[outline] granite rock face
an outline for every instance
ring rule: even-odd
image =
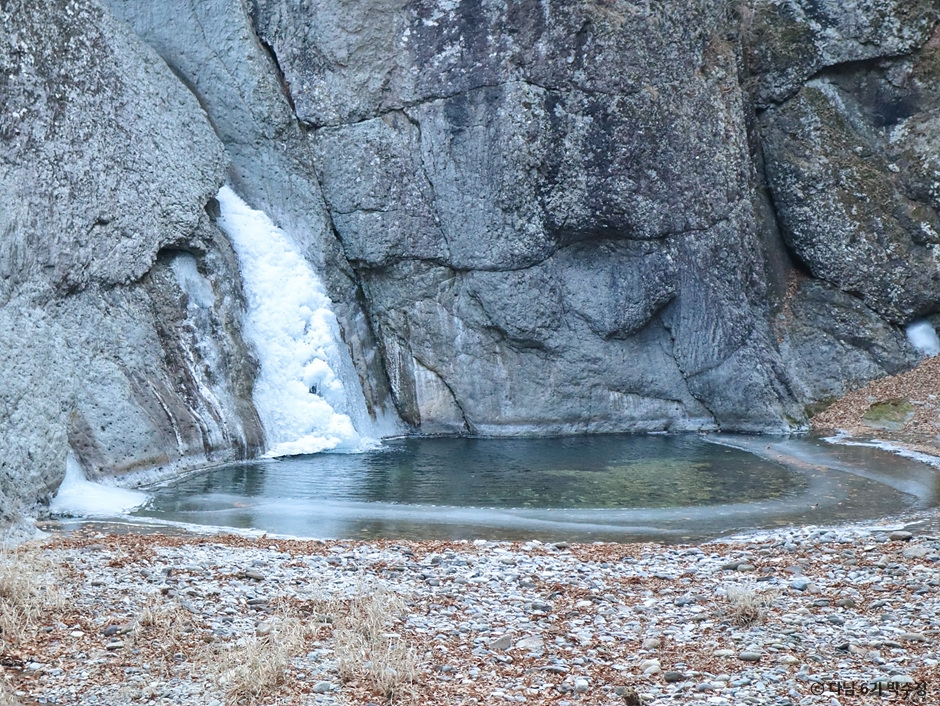
[[[937,50],[931,45],[913,57],[866,66],[855,66],[828,73],[807,84],[794,98],[765,112],[761,119],[768,177],[784,236],[792,249],[814,275],[860,297],[870,307],[889,320],[899,324],[935,312],[940,304],[940,229],[937,161],[940,149],[937,114]]]
[[[927,41],[940,18],[940,6],[933,0],[794,0],[750,0],[737,4],[744,58],[755,97],[759,106],[781,102],[792,96],[809,79],[826,68],[844,64],[909,54]]]
[[[272,48],[308,137],[331,220],[361,283],[402,418],[427,429],[500,433],[714,428],[785,429],[801,420],[766,322],[766,300],[751,185],[753,178],[735,50],[726,40],[727,4],[703,0],[675,7],[586,2],[452,3],[282,3],[257,0],[251,10],[260,38]]]
[[[287,3],[276,0],[177,0],[160,9],[136,0],[112,0],[112,7],[181,75],[206,109],[232,160],[231,177],[246,197],[296,234],[325,275],[368,398],[378,412],[392,400],[400,417],[421,432],[502,434],[719,428],[760,431],[800,428],[806,406],[917,358],[895,326],[935,310],[929,234],[935,215],[886,162],[887,179],[870,180],[865,153],[857,166],[858,122],[844,100],[813,122],[805,104],[826,85],[889,57],[911,57],[928,39],[939,18],[935,2],[753,2],[736,5],[710,0],[667,6],[606,2],[323,0]],[[849,300],[823,304],[818,295],[787,301],[788,252],[815,276],[835,285]],[[844,345],[849,363],[826,364],[809,350],[843,325],[847,310],[868,324]],[[785,331],[773,316],[789,305],[793,329]],[[756,187],[766,174],[772,201]]]
[[[865,306],[860,300],[818,280],[806,279],[800,282],[779,318],[780,348],[799,398],[807,403],[810,413],[871,380],[909,370],[918,362],[919,356],[911,347],[903,333]]]
[[[238,276],[229,246],[203,210],[223,179],[225,164],[222,148],[197,103],[154,52],[92,0],[60,0],[53,3],[9,2],[0,10],[0,195],[0,370],[0,515],[9,520],[25,502],[55,490],[64,473],[66,452],[72,449],[90,477],[153,468],[183,469],[248,454],[264,443],[250,399],[254,368],[239,334]]]

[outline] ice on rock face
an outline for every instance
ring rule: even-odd
[[[909,341],[913,346],[926,355],[932,357],[940,354],[940,340],[932,324],[926,320],[919,320],[911,323],[906,327],[906,333]]]
[[[142,506],[149,499],[145,493],[89,481],[71,452],[67,455],[65,477],[58,490],[56,496],[50,501],[50,510],[53,514],[90,517],[113,517]]]
[[[258,354],[261,368],[254,387],[253,398],[265,430],[269,456],[307,454],[330,450],[354,452],[374,446],[364,398],[346,349],[340,341],[339,327],[321,282],[289,236],[260,211],[250,208],[228,187],[223,187],[217,196],[222,210],[218,222],[230,239],[238,259],[247,305],[244,333]]]

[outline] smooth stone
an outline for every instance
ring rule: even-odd
[[[312,689],[313,693],[319,693],[317,694],[327,693],[332,690],[332,683],[328,681],[320,681],[315,684]]]
[[[113,640],[106,645],[106,650],[115,650],[120,649],[124,647],[124,642],[120,640]]]
[[[633,687],[617,687],[624,689],[618,692],[615,688],[615,694],[621,696],[625,705],[626,706],[643,706],[644,702],[642,699]]]
[[[583,677],[579,677],[574,679],[574,693],[584,693],[588,691],[589,687],[589,680]]]
[[[898,639],[902,641],[911,641],[924,642],[928,639],[926,637],[923,633],[909,632],[905,632],[898,636]]]
[[[892,531],[888,536],[889,541],[908,541],[912,539],[913,535],[911,532],[905,531]]]
[[[915,545],[905,548],[902,552],[902,556],[909,559],[917,559],[924,558],[928,553],[927,548],[921,545]]]
[[[744,651],[737,655],[739,660],[750,662],[755,662],[760,661],[762,655],[758,652]]]
[[[674,683],[679,682],[684,680],[684,675],[682,672],[671,670],[664,672],[663,676],[664,680],[668,683]]]
[[[251,570],[243,572],[238,576],[241,578],[245,578],[260,581],[266,580],[264,574],[254,570]]]
[[[103,632],[104,636],[110,636],[118,634],[120,630],[120,625],[112,624],[107,627]]]
[[[836,600],[835,604],[837,607],[850,608],[856,608],[856,601],[851,598],[843,598]]]
[[[642,648],[648,650],[659,649],[662,645],[662,640],[659,638],[649,638],[644,640],[642,644]]]
[[[790,585],[791,589],[792,588],[799,591],[803,591],[807,590],[810,582],[806,579],[801,577],[791,580]]]
[[[544,648],[544,640],[538,636],[528,636],[517,641],[515,647],[519,649],[530,650],[538,650]]]
[[[489,648],[492,650],[498,650],[500,651],[509,649],[512,645],[512,636],[508,633],[496,638],[489,643]]]
[[[717,657],[729,657],[734,655],[736,653],[732,650],[728,649],[719,649],[712,654]]]

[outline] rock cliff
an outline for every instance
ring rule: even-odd
[[[59,0],[50,6],[10,1],[3,6],[0,174],[0,355],[9,374],[0,380],[3,493],[30,497],[54,487],[70,446],[93,474],[156,466],[193,466],[253,453],[264,444],[250,394],[255,364],[240,335],[240,288],[230,248],[204,208],[224,180],[291,234],[324,278],[373,414],[394,414],[422,433],[513,434],[715,429],[793,432],[826,401],[877,377],[906,370],[918,362],[902,325],[940,312],[940,150],[937,118],[940,3],[935,0],[832,2],[825,0],[698,0],[658,3],[617,0],[108,0]]]
[[[225,154],[198,103],[156,54],[105,9],[92,2],[61,0],[52,3],[6,2],[0,10],[0,131],[0,370],[0,512],[7,521],[18,511],[19,502],[54,491],[64,475],[66,453],[70,447],[91,477],[157,467],[179,470],[251,454],[264,443],[250,398],[254,370],[239,338],[237,274],[229,246],[203,210],[224,178]]]

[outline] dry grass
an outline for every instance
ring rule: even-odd
[[[292,659],[304,653],[307,641],[315,629],[310,627],[298,618],[285,615],[269,619],[271,630],[267,635],[248,637],[220,656],[215,675],[216,681],[226,692],[227,697],[233,704],[258,704],[285,682]]]
[[[22,702],[5,686],[0,683],[0,706],[23,706]]]
[[[725,588],[725,597],[729,604],[728,614],[735,623],[744,626],[763,623],[768,609],[780,595],[779,591],[770,590],[759,592],[749,587],[738,585],[730,585]]]
[[[341,678],[345,681],[361,679],[378,692],[390,700],[402,700],[410,697],[417,672],[417,656],[415,650],[398,634],[391,631],[392,622],[405,611],[406,606],[401,597],[380,586],[360,587],[358,594],[350,600],[348,611],[337,623],[334,630],[334,648]]]
[[[5,651],[23,644],[29,631],[36,626],[41,615],[50,610],[59,609],[64,606],[64,596],[59,586],[60,568],[45,551],[37,547],[26,546],[15,551],[0,553],[0,651]]]
[[[195,630],[191,615],[176,600],[166,599],[159,595],[152,595],[147,599],[133,628],[123,639],[130,646],[141,643],[154,652],[154,657],[166,673],[177,660],[177,655],[182,655],[186,658],[194,658],[192,647],[193,640],[191,635]]]

